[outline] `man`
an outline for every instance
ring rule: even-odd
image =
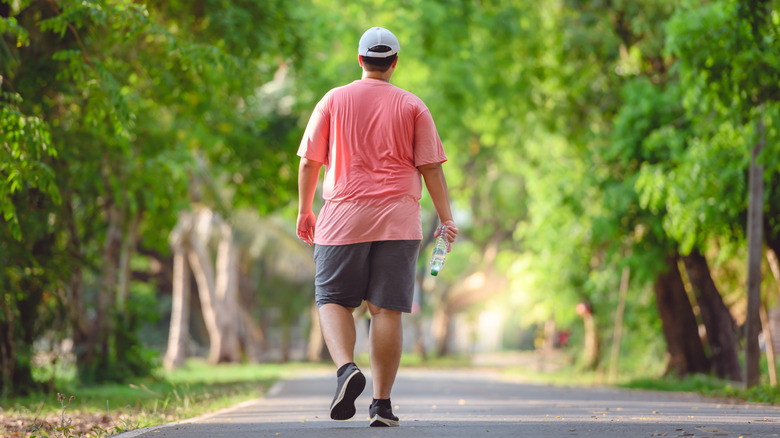
[[[331,419],[347,420],[356,414],[354,403],[365,387],[365,377],[354,363],[355,327],[351,312],[365,300],[371,316],[369,339],[373,400],[369,408],[370,426],[399,426],[398,418],[393,415],[390,397],[400,360],[402,347],[401,315],[411,311],[416,265],[422,234],[419,203],[423,177],[449,241],[455,241],[458,229],[452,218],[446,183],[441,164],[447,160],[433,120],[425,104],[415,95],[388,83],[396,67],[400,43],[388,29],[374,27],[365,32],[359,42],[358,61],[363,70],[361,79],[329,91],[315,107],[300,144],[298,237],[309,244],[315,244],[315,293],[323,336],[337,369],[337,391],[330,408]],[[326,166],[323,191],[325,203],[317,219],[312,204],[322,165]]]

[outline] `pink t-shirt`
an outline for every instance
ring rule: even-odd
[[[414,240],[422,238],[419,201],[422,193],[422,181],[418,166],[446,161],[446,157],[433,120],[425,104],[413,94],[381,80],[363,79],[329,91],[314,108],[298,151],[298,156],[326,164],[323,195],[326,202],[319,214],[315,229],[314,243],[324,245],[341,245],[380,240]]]

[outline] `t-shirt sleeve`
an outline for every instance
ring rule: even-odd
[[[447,159],[433,119],[428,109],[423,105],[415,118],[414,145],[414,155],[415,167],[435,163],[444,163]]]
[[[325,164],[328,164],[330,125],[330,120],[328,106],[329,95],[325,95],[315,107],[310,118],[306,128],[297,153],[298,156]]]

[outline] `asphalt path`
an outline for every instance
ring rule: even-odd
[[[250,401],[226,410],[187,421],[122,433],[116,436],[124,438],[144,437],[167,438],[202,437],[427,437],[745,437],[780,437],[780,407],[704,398],[690,394],[592,388],[558,387],[510,381],[491,371],[425,371],[401,369],[393,392],[394,413],[401,419],[401,426],[394,428],[368,428],[368,409],[371,399],[370,375],[366,389],[356,402],[358,413],[349,421],[336,421],[329,419],[328,408],[335,390],[335,373],[302,376],[279,382],[264,398]]]

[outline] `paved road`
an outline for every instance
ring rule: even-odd
[[[330,421],[327,410],[335,387],[335,378],[329,375],[314,375],[281,382],[268,396],[218,413],[191,421],[128,432],[117,436],[124,438],[143,437],[167,438],[200,437],[447,437],[709,437],[780,437],[780,408],[712,400],[685,394],[628,391],[598,388],[562,388],[505,381],[493,372],[411,371],[402,369],[394,389],[393,401],[396,415],[401,418],[401,428],[368,428],[368,406],[371,400],[370,383],[357,402],[358,414],[349,421]]]

